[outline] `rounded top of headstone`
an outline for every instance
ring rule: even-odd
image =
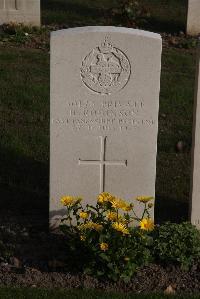
[[[155,33],[147,31],[136,29],[128,28],[124,27],[106,26],[86,26],[84,27],[78,27],[66,29],[59,30],[51,32],[51,36],[63,35],[70,34],[76,34],[92,32],[103,33],[117,33],[130,34],[143,37],[156,39],[160,40],[162,39],[160,35],[160,34]]]

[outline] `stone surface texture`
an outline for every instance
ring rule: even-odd
[[[16,23],[22,23],[28,25],[40,26],[40,0],[0,0],[0,24],[13,22]]]
[[[200,34],[200,0],[188,0],[188,8],[187,25],[187,34],[192,35],[196,35]]]
[[[132,203],[137,195],[145,195],[154,196],[155,189],[157,139],[159,99],[161,58],[161,50],[162,44],[160,35],[148,32],[126,28],[108,27],[83,27],[53,32],[51,36],[51,104],[50,179],[50,213],[51,223],[55,222],[57,217],[65,212],[60,203],[60,197],[64,195],[82,196],[86,203],[96,203],[97,195],[103,191],[110,192]],[[134,202],[137,213],[141,214],[141,205]]]
[[[200,49],[198,50],[197,61],[196,86],[195,91],[194,109],[193,126],[193,139],[192,160],[192,172],[191,187],[191,191],[190,212],[191,222],[199,228],[200,228],[200,196],[199,198],[200,190]]]

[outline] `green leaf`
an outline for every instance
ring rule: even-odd
[[[84,270],[84,274],[90,275],[91,273],[92,275],[92,269],[90,268],[85,268]]]
[[[112,263],[108,263],[107,266],[108,268],[112,270],[113,268],[113,264]]]
[[[98,269],[97,274],[98,276],[102,276],[106,273],[103,271],[99,271]]]
[[[99,256],[104,260],[108,262],[110,261],[110,257],[104,253],[100,253]]]

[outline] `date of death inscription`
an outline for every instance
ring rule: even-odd
[[[60,115],[63,115],[58,117],[53,117],[51,120],[52,125],[59,126],[64,126],[70,130],[75,131],[80,131],[84,130],[91,131],[127,131],[136,129],[140,127],[150,127],[155,126],[156,122],[148,112],[143,101],[135,101],[129,100],[121,102],[122,101],[109,101],[107,100],[99,102],[93,101],[74,100],[67,103],[65,111],[60,111]]]

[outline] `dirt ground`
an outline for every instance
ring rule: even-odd
[[[200,261],[196,262],[189,271],[182,270],[178,267],[170,266],[165,266],[153,264],[141,268],[135,275],[130,282],[126,284],[122,282],[110,283],[106,281],[101,281],[86,275],[81,274],[78,268],[79,262],[78,257],[69,256],[67,248],[67,240],[63,235],[53,234],[46,232],[33,231],[14,225],[12,227],[0,226],[0,234],[6,248],[10,248],[12,252],[9,257],[5,258],[5,252],[0,258],[0,286],[30,287],[53,288],[78,288],[103,289],[108,291],[144,293],[155,292],[163,292],[170,289],[170,292],[194,294],[200,292]],[[71,261],[75,261],[69,265],[67,261]],[[0,250],[1,254],[4,251]]]

